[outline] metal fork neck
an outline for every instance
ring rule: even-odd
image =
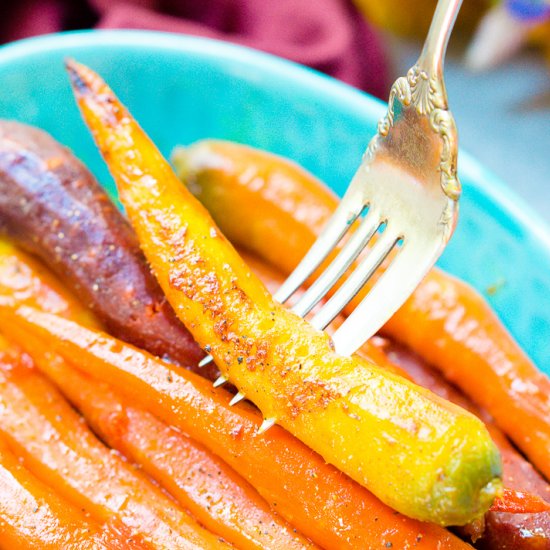
[[[458,13],[462,4],[462,0],[439,0],[431,23],[430,28],[421,53],[417,63],[418,67],[433,76],[442,77],[443,67],[443,63],[449,39]]]

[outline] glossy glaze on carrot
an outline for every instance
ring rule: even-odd
[[[108,521],[113,517],[126,525],[137,540],[162,548],[228,548],[218,538],[202,528],[173,501],[147,479],[104,446],[96,439],[72,408],[49,382],[33,369],[22,363],[13,361],[9,364],[0,363],[0,432],[23,460],[24,465],[43,481],[53,486],[60,495],[78,506],[83,506],[99,521]]]
[[[149,269],[132,231],[125,219],[87,168],[67,149],[42,130],[13,121],[0,120],[0,230],[38,257],[89,307],[109,331],[120,338],[193,369],[203,354],[171,309]],[[214,376],[218,371],[212,366],[200,374]]]
[[[231,394],[210,384],[207,380],[161,361],[105,334],[87,329],[67,320],[26,307],[15,309],[4,306],[0,308],[0,318],[8,327],[16,327],[21,339],[33,335],[43,339],[53,352],[60,354],[89,375],[98,377],[140,403],[161,419],[188,434],[222,458],[251,483],[279,513],[322,547],[330,549],[387,548],[391,544],[395,548],[466,548],[464,543],[436,525],[415,521],[397,513],[339,471],[277,425],[261,436],[257,431],[262,419],[256,410],[244,403],[230,407]]]
[[[20,463],[4,442],[0,439],[0,534],[0,547],[4,550],[132,550],[146,547],[131,538],[122,525],[101,524],[93,520],[86,513],[62,498],[24,467]]]
[[[500,426],[546,477],[550,479],[550,380],[536,368],[502,325],[482,296],[468,285],[434,268],[410,298],[381,331],[394,340],[406,344],[443,372],[445,376],[490,412]],[[183,179],[214,216],[223,232],[237,245],[249,248],[287,274],[291,272],[315,240],[321,228],[337,206],[337,199],[327,187],[293,163],[269,153],[226,142],[206,140],[176,153],[173,159]],[[246,223],[237,222],[234,215],[225,212],[246,212]],[[278,229],[289,220],[293,220],[283,232]],[[351,309],[361,299],[361,294],[351,303]]]
[[[250,548],[305,548],[314,546],[291,526],[279,517],[247,482],[213,454],[190,438],[172,429],[149,413],[125,400],[105,384],[77,372],[59,357],[55,357],[37,341],[33,341],[31,348],[37,366],[46,374],[85,417],[93,429],[107,443],[144,468],[147,473],[168,491],[206,527],[244,550]],[[88,313],[43,266],[5,240],[0,242],[0,301],[29,305],[82,322],[87,326],[96,326]],[[25,344],[29,347],[28,335],[24,335]]]
[[[242,429],[243,418],[230,414],[235,424],[227,426],[222,423],[227,411],[239,413],[239,408],[231,409],[227,406],[228,397],[223,402],[221,424],[214,425],[226,427],[219,440],[211,442],[216,453],[223,449],[229,450],[226,459],[234,459],[269,502],[273,503],[277,510],[296,524],[301,524],[326,548],[355,548],[359,546],[383,549],[387,543],[401,543],[406,547],[431,548],[438,544],[443,548],[464,548],[459,541],[441,529],[414,522],[395,513],[380,503],[366,491],[333,469],[292,438],[284,446],[288,455],[285,462],[278,461],[273,457],[261,455],[260,465],[256,461],[258,450],[246,452],[247,440],[242,441],[242,450],[234,434]],[[79,305],[73,302],[60,284],[23,253],[5,243],[5,256],[0,255],[0,296],[3,303],[35,305],[41,308],[67,317],[78,316]],[[41,359],[43,345],[32,338],[32,333],[16,331],[10,334],[29,347],[34,355],[38,352],[37,362]],[[200,411],[210,410],[214,419],[221,404],[206,399],[203,406],[188,412],[189,419],[184,428],[191,433],[194,415],[202,415]],[[54,360],[47,370],[55,379],[59,366]],[[209,385],[202,382],[205,398],[209,396]],[[2,324],[13,332],[15,325],[7,321]],[[155,381],[160,382],[163,376],[172,377],[172,373],[163,372]],[[249,472],[246,465],[249,459],[255,467]],[[199,428],[208,425],[209,418],[205,418],[206,424],[198,423]],[[196,400],[191,398],[187,407],[192,407]],[[137,399],[141,399],[141,391],[134,394]],[[158,414],[158,406],[150,409]],[[332,494],[338,494],[338,499],[331,498]],[[125,392],[130,387],[123,383]],[[205,438],[200,430],[198,436]],[[93,404],[97,401],[93,399],[88,402]],[[42,296],[50,297],[46,302]],[[228,443],[238,446],[233,448]]]
[[[266,502],[244,479],[229,468],[227,464],[190,438],[168,426],[154,416],[115,394],[108,386],[80,373],[66,363],[58,361],[50,361],[46,360],[42,362],[41,367],[82,413],[92,428],[107,443],[137,464],[171,494],[207,528],[243,550],[265,550],[318,548],[271,510]]]
[[[481,410],[466,396],[444,379],[441,374],[432,369],[418,356],[403,347],[380,337],[374,337],[362,351],[377,364],[408,377],[420,385],[474,413],[486,423],[492,438],[500,450],[503,461],[503,481],[506,488],[503,497],[497,499],[479,526],[471,526],[463,533],[467,539],[471,536],[485,548],[503,548],[511,540],[516,550],[536,550],[545,544],[550,544],[550,514],[547,510],[550,502],[550,486],[524,457],[520,455],[495,424],[489,414]],[[269,265],[249,253],[241,253],[247,262],[272,293],[277,290],[284,280],[284,276]]]
[[[462,533],[467,537],[472,536],[480,548],[496,549],[509,548],[516,550],[537,550],[550,546],[550,512],[543,511],[550,501],[550,486],[540,474],[510,443],[488,413],[474,404],[471,399],[442,377],[441,373],[431,368],[416,354],[397,344],[377,338],[377,344],[388,359],[406,372],[419,384],[429,388],[439,395],[462,406],[482,418],[486,424],[493,440],[499,448],[503,462],[503,483],[507,488],[536,497],[531,501],[535,508],[529,509],[529,503],[521,503],[521,495],[506,492],[502,499],[495,502],[481,524],[468,526]],[[502,510],[511,508],[516,504],[516,512],[521,512],[520,505],[527,504],[523,510],[531,513],[508,513]],[[537,497],[543,501],[537,501]]]
[[[68,67],[80,108],[116,181],[121,199],[142,247],[169,302],[200,345],[209,347],[222,373],[256,404],[268,420],[279,423],[395,509],[415,518],[446,525],[467,523],[485,511],[501,488],[499,455],[480,420],[407,381],[358,358],[335,355],[328,337],[275,302],[227,241],[221,235],[207,212],[180,183],[167,162],[110,90],[95,73],[72,62]]]

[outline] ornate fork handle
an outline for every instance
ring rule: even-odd
[[[373,157],[380,145],[380,141],[388,135],[395,122],[396,114],[395,100],[397,99],[403,108],[413,108],[419,115],[429,117],[430,126],[440,137],[443,143],[440,157],[441,187],[447,196],[455,201],[460,197],[461,187],[456,174],[457,154],[457,140],[454,120],[448,110],[447,97],[443,77],[443,62],[449,38],[463,0],[439,0],[423,49],[416,64],[408,71],[407,76],[398,78],[391,88],[387,113],[379,122],[378,133],[370,143],[366,153],[366,157]]]

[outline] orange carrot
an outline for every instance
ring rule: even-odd
[[[252,487],[221,460],[185,435],[169,427],[149,413],[132,405],[126,400],[117,395],[106,385],[78,372],[62,361],[52,361],[45,357],[38,365],[57,385],[84,416],[96,433],[113,448],[119,451],[142,468],[184,506],[206,527],[243,550],[252,549],[300,549],[316,547],[276,514],[272,512],[267,504]]]
[[[410,519],[394,511],[336,469],[277,425],[263,435],[258,434],[261,418],[257,411],[243,403],[230,408],[231,395],[222,389],[213,388],[207,380],[169,364],[100,332],[87,329],[65,319],[25,307],[14,310],[4,306],[0,308],[0,319],[10,332],[17,324],[20,343],[25,344],[26,335],[36,335],[54,352],[62,355],[85,373],[99,378],[140,402],[158,417],[188,434],[222,458],[251,483],[278,512],[310,538],[327,549],[388,548],[467,548],[464,543],[440,527]]]
[[[434,268],[410,298],[383,328],[383,333],[395,340],[406,344],[428,360],[493,416],[498,424],[545,475],[550,479],[550,380],[536,368],[496,317],[482,296],[468,285]],[[314,177],[292,163],[269,153],[233,143],[207,140],[175,153],[174,161],[181,177],[212,213],[224,234],[237,245],[247,248],[273,264],[287,275],[305,254],[336,207],[338,200],[332,192]],[[349,307],[354,307],[365,293],[360,293]],[[246,223],[242,223],[241,212],[246,212]]]
[[[277,422],[395,509],[411,517],[444,525],[462,525],[485,513],[502,486],[500,457],[483,424],[474,416],[415,385],[356,356],[346,357],[335,353],[328,336],[284,308],[274,300],[222,235],[206,211],[179,182],[165,159],[99,75],[72,61],[67,64],[78,104],[117,183],[121,200],[168,301],[202,347],[208,347],[224,377],[251,399],[267,418],[262,431]]]
[[[54,357],[40,346],[40,341],[33,341],[32,346],[37,366],[51,378],[67,397],[84,415],[94,430],[109,444],[143,467],[148,474],[165,488],[206,527],[241,548],[303,548],[313,545],[276,514],[250,485],[223,462],[199,444],[162,423],[149,413],[126,402],[106,385],[75,371],[59,357]],[[0,241],[0,295],[4,300],[31,305],[74,319],[81,319],[88,327],[91,323],[91,318],[86,317],[84,308],[70,297],[60,283],[30,257],[5,241]],[[28,345],[29,335],[24,335]]]
[[[79,506],[85,506],[98,521],[107,521],[114,516],[127,526],[137,539],[165,548],[219,548],[228,547],[198,525],[158,488],[99,443],[64,399],[41,375],[21,363],[3,361],[0,365],[0,431],[23,459],[25,464],[37,477],[51,485],[64,497]]]
[[[263,257],[274,266],[286,273],[291,271],[303,257],[303,247],[309,248],[324,225],[337,205],[338,197],[319,180],[295,163],[273,154],[244,145],[220,140],[202,140],[186,148],[177,148],[172,157],[178,175],[201,202],[206,206],[216,222],[231,241],[253,252],[261,252]],[[242,206],[253,204],[254,211],[243,210]],[[243,212],[247,213],[245,223],[243,219]],[[278,209],[274,217],[274,204]]]
[[[438,270],[433,270],[396,316],[390,320],[385,329],[389,335],[407,345],[425,357],[441,371],[447,379],[456,384],[477,403],[488,411],[503,430],[546,477],[550,479],[550,379],[537,369],[517,345],[485,301],[472,287]]]
[[[27,304],[49,312],[59,314],[80,322],[88,326],[99,326],[92,314],[77,301],[43,265],[33,257],[23,252],[4,237],[0,237],[0,293],[4,299],[14,301],[19,304]]]
[[[101,525],[77,508],[57,495],[50,487],[40,481],[20,463],[4,443],[0,439],[0,527],[0,547],[9,550],[71,550],[87,549],[92,550],[106,549],[118,550],[144,548],[141,544],[131,538],[122,525],[107,524]]]

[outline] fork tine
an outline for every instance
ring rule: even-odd
[[[369,251],[366,257],[338,290],[327,302],[315,316],[310,323],[316,328],[322,330],[331,322],[361,289],[391,251],[399,239],[401,237],[389,227],[386,228],[377,241]]]
[[[306,315],[326,294],[336,283],[362,251],[371,239],[381,223],[379,212],[374,210],[372,206],[360,225],[338,255],[292,308],[293,312],[302,317]]]
[[[312,246],[298,265],[273,296],[279,303],[285,303],[327,257],[367,206],[363,203],[358,201],[347,201],[343,200],[337,208]],[[202,368],[213,361],[212,355],[207,355],[198,363],[198,367]],[[348,204],[355,204],[353,208],[349,208]]]
[[[298,265],[274,295],[274,298],[281,303],[285,303],[318,267],[326,258],[342,238],[365,208],[365,204],[354,202],[354,206],[351,210],[349,206],[350,201],[342,201],[315,242]]]
[[[327,257],[367,206],[363,203],[358,201],[342,201],[315,242],[291,274],[272,297],[280,303],[285,303]],[[198,363],[198,367],[202,368],[213,361],[212,355],[207,355]],[[349,208],[348,204],[355,204],[353,208]]]
[[[431,248],[428,242],[421,244],[410,242],[405,240],[399,252],[373,287],[349,316],[333,335],[333,341],[336,352],[342,355],[351,355],[379,330],[379,329],[407,299],[417,285],[419,280],[427,273],[440,253],[442,243],[434,242]]]
[[[211,355],[207,355],[202,359],[200,360],[197,366],[200,368],[202,368],[206,366],[212,362],[213,361],[213,357]]]

